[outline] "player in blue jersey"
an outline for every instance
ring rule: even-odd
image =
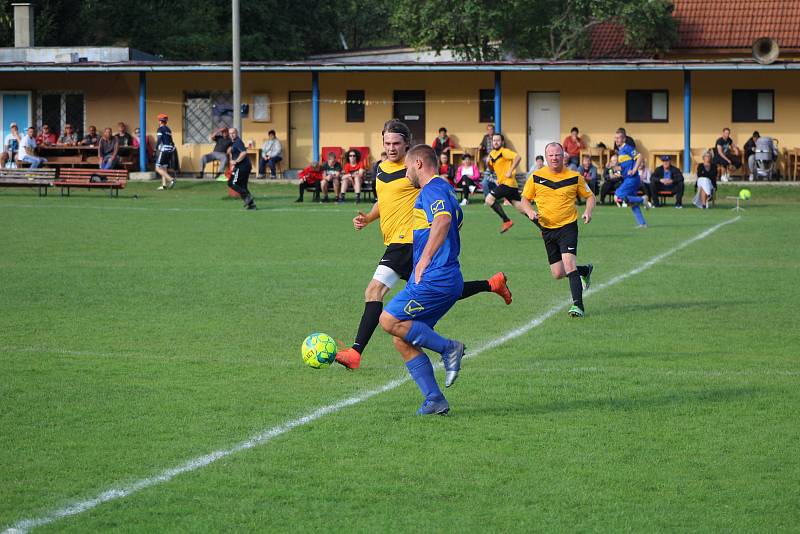
[[[437,175],[438,162],[434,150],[426,145],[416,145],[406,155],[407,177],[415,187],[421,188],[413,209],[413,270],[406,287],[393,298],[381,314],[380,323],[384,330],[393,336],[394,344],[404,361],[410,374],[422,392],[424,400],[417,413],[421,415],[437,414],[444,415],[449,411],[449,405],[437,383],[430,360],[420,348],[427,348],[440,354],[446,371],[445,386],[450,387],[457,378],[465,348],[461,342],[444,338],[432,329],[460,298],[464,284],[458,259],[460,248],[459,228],[464,217],[452,188],[446,180]]]
[[[634,144],[627,138],[625,130],[621,128],[616,131],[615,138],[615,144],[617,148],[618,161],[623,177],[623,182],[615,192],[615,201],[618,205],[624,202],[629,205],[640,228],[646,228],[647,224],[641,209],[646,199],[638,195],[638,191],[641,185],[640,177],[638,172],[642,162],[642,156],[637,152]]]

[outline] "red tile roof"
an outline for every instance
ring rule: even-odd
[[[672,48],[672,55],[690,51],[701,52],[708,51],[748,53],[755,40],[762,37],[773,37],[782,49],[800,49],[800,0],[674,0],[674,16],[678,23],[678,43]],[[592,31],[590,57],[599,58],[640,57],[644,55],[624,45],[622,28],[612,22],[596,26]]]

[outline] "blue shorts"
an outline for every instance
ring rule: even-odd
[[[617,189],[614,194],[618,198],[625,200],[629,197],[636,196],[641,183],[641,182],[638,176],[634,178],[632,177],[627,177],[623,182]]]
[[[423,285],[407,284],[405,288],[394,297],[386,306],[384,310],[399,320],[404,321],[420,321],[432,328],[452,307],[461,296],[432,290]]]

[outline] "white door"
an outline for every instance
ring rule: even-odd
[[[528,97],[528,154],[527,169],[531,168],[535,162],[535,156],[540,155],[544,156],[544,147],[551,142],[560,142],[560,96],[558,92],[529,92]]]

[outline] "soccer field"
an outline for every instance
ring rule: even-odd
[[[467,344],[467,355],[458,383],[447,391],[450,417],[415,417],[421,398],[386,334],[377,331],[356,373],[339,366],[314,371],[302,364],[299,347],[306,334],[319,330],[351,343],[363,308],[363,291],[384,248],[376,225],[358,234],[352,228],[355,205],[293,204],[296,187],[254,184],[259,211],[247,212],[216,183],[182,181],[172,192],[156,192],[154,184],[131,184],[118,200],[82,190],[67,198],[3,189],[0,194],[0,528],[49,532],[391,531],[480,532],[505,531],[796,531],[800,522],[800,339],[797,311],[800,252],[800,187],[756,187],[740,216],[724,197],[713,210],[662,208],[645,212],[651,228],[638,230],[629,210],[599,206],[591,224],[580,228],[579,259],[596,265],[583,321],[567,317],[568,283],[551,279],[541,238],[519,213],[508,213],[518,224],[499,236],[500,218],[478,202],[465,208],[461,260],[465,279],[485,278],[503,269],[515,298],[511,307],[491,293],[459,302],[436,329]],[[737,194],[738,187],[723,186],[720,197]]]

